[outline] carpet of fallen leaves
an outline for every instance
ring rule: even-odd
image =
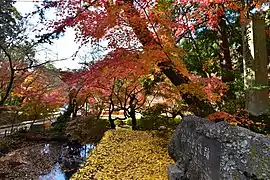
[[[167,179],[167,169],[169,164],[173,164],[173,160],[168,156],[168,139],[159,137],[148,131],[115,130],[108,130],[105,134],[101,141],[91,153],[86,162],[72,177],[71,179],[76,180],[92,179],[101,180],[111,180],[115,179],[120,180],[127,180],[131,179],[138,180],[163,180]]]

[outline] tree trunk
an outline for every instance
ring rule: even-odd
[[[72,115],[72,117],[73,119],[77,117],[78,108],[75,104],[74,106],[74,109]]]
[[[116,127],[116,126],[113,119],[112,118],[112,113],[113,112],[109,111],[109,120],[111,129],[115,129]]]
[[[110,99],[109,114],[109,120],[111,129],[115,129],[116,127],[116,126],[113,119],[112,118],[112,114],[114,110],[114,105],[112,101],[112,97],[110,95]]]
[[[36,120],[36,116],[35,114],[34,119],[31,123],[30,126],[30,131],[32,129],[34,124],[35,124]]]
[[[9,96],[12,89],[13,84],[15,79],[15,72],[12,68],[11,70],[10,77],[11,75],[8,86],[5,93],[4,98],[3,96],[0,102],[0,107],[5,105],[5,103]],[[1,110],[0,108],[0,112],[1,114]]]
[[[132,130],[137,130],[137,126],[136,115],[135,106],[136,108],[136,98],[134,94],[132,94],[128,97],[130,98],[129,107],[130,111],[128,112],[132,120]]]
[[[76,118],[77,116],[78,107],[76,101],[76,99],[73,99],[72,106],[73,107],[72,110],[72,119]]]
[[[102,108],[99,108],[97,115],[98,120],[99,119],[102,113]]]
[[[128,22],[133,29],[134,32],[140,41],[143,46],[146,47],[152,46],[156,48],[163,49],[159,46],[161,46],[158,41],[157,43],[149,30],[147,25],[144,20],[140,18],[140,14],[134,6],[132,0],[125,0],[124,2],[126,3],[128,7],[125,12],[129,22]],[[198,116],[205,117],[210,114],[214,112],[214,110],[209,101],[202,100],[195,96],[189,93],[186,93],[182,95],[182,97],[186,102],[189,106],[191,111],[196,115]],[[175,86],[178,86],[185,83],[189,83],[192,81],[191,80],[180,72],[178,74],[175,70],[172,62],[169,59],[164,62],[158,64],[158,65],[161,70],[170,80]]]
[[[213,108],[210,103],[210,102],[203,100],[202,100],[195,96],[188,93],[184,93],[183,92],[182,97],[188,105],[190,110],[196,115],[201,117],[205,117],[215,112]],[[175,86],[178,86],[182,84],[186,83],[186,84],[191,82],[190,79],[189,79],[181,74],[175,72],[175,71],[171,65],[167,63],[159,63],[159,66],[164,74],[166,75]]]
[[[87,116],[88,111],[87,113],[88,109],[88,106],[86,101],[85,106],[85,116]],[[99,118],[99,117],[98,116],[98,118]]]
[[[70,118],[71,114],[72,115],[74,107],[73,106],[72,100],[70,97],[68,107],[66,111],[64,112],[63,116],[66,118]]]
[[[137,125],[136,116],[135,109],[133,108],[131,108],[130,113],[129,113],[132,120],[132,130],[137,130]]]
[[[226,29],[227,28],[225,20],[225,16],[221,16],[223,17],[220,17],[219,28],[220,26],[220,37],[222,42],[221,43],[221,49],[223,53],[223,59],[220,59],[220,61],[224,60],[223,61],[221,64],[222,74],[222,81],[225,82],[230,82],[234,81],[234,76],[232,66],[232,61],[229,48],[229,44],[228,37]]]
[[[243,60],[244,68],[244,81],[246,93],[246,108],[248,112],[252,115],[256,117],[269,113],[269,95],[268,78],[267,67],[268,63],[267,54],[266,40],[265,31],[265,20],[258,17],[254,17],[251,19],[249,19],[249,23],[246,26],[242,25],[243,47],[243,52],[244,56]],[[266,124],[270,124],[269,120]]]
[[[12,89],[15,78],[15,70],[13,66],[11,55],[4,47],[3,48],[1,44],[0,47],[1,48],[8,59],[10,71],[10,78],[9,83],[5,92],[5,93],[4,97],[1,97],[0,104],[0,106],[4,106],[4,105],[10,94]],[[1,114],[1,110],[0,108],[0,112]]]

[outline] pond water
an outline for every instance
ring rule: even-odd
[[[95,146],[90,144],[82,145],[76,143],[72,143],[62,142],[64,143],[50,141],[52,142],[41,142],[27,144],[26,142],[21,148],[12,151],[0,157],[0,179],[3,180],[66,180],[70,178],[78,169],[82,165],[86,159],[89,153]]]
[[[60,144],[62,145],[54,144],[44,144],[44,148],[41,150],[41,154],[51,154],[55,152],[55,148],[59,150],[58,151],[53,167],[47,172],[46,173],[39,176],[39,180],[67,180],[77,171],[80,166],[86,159],[89,153],[95,146],[90,144],[82,145],[68,143],[70,144]]]

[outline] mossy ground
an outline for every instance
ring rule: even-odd
[[[152,131],[136,131],[120,129],[116,130],[111,130],[107,131],[102,139],[95,149],[91,153],[86,163],[73,175],[71,179],[81,180],[85,179],[108,180],[127,180],[131,179],[138,180],[163,180],[167,179],[167,169],[169,164],[173,164],[173,160],[168,156],[168,139],[157,136]]]

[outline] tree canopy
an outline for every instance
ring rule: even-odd
[[[57,19],[51,20],[43,19],[42,23],[46,26],[47,34],[39,34],[40,39],[37,43],[50,42],[50,38],[54,38],[63,33],[69,28],[73,28],[76,32],[76,41],[82,45],[89,44],[97,46],[100,40],[107,40],[108,46],[104,49],[110,52],[103,58],[97,61],[89,63],[85,68],[75,71],[68,71],[60,72],[59,87],[48,88],[48,91],[40,91],[41,88],[37,88],[38,92],[23,90],[32,95],[39,94],[45,94],[46,98],[50,96],[50,91],[59,94],[63,92],[65,103],[70,106],[68,114],[76,116],[79,111],[89,107],[109,108],[111,113],[117,109],[125,110],[125,115],[130,116],[131,109],[133,114],[138,107],[142,108],[147,100],[157,92],[159,96],[168,97],[172,93],[171,103],[176,96],[182,102],[189,107],[189,111],[199,116],[205,117],[217,111],[226,111],[233,113],[239,108],[244,109],[242,102],[244,92],[243,85],[243,65],[242,60],[243,50],[241,26],[245,24],[250,16],[257,14],[264,15],[260,8],[266,1],[254,1],[250,2],[217,0],[213,1],[198,0],[194,1],[179,0],[175,1],[157,1],[133,0],[111,1],[84,1],[75,0],[67,2],[59,1],[44,1],[35,13],[39,13],[43,18],[47,9],[55,9]],[[26,43],[2,49],[4,58],[1,68],[6,69],[2,84],[0,105],[6,103],[11,94],[22,94],[22,92],[16,93],[17,86],[24,87],[32,71],[39,72],[39,63],[33,59],[35,51],[26,51],[22,54],[16,50],[33,46]],[[6,1],[5,6],[8,11],[3,11],[8,18],[12,19],[13,25],[16,30],[19,19],[13,6],[12,2]],[[40,86],[47,87],[47,78],[36,78],[32,85],[42,82]],[[3,25],[8,29],[9,25],[3,21]],[[98,117],[101,111],[97,111]],[[50,72],[49,68],[45,71]]]

